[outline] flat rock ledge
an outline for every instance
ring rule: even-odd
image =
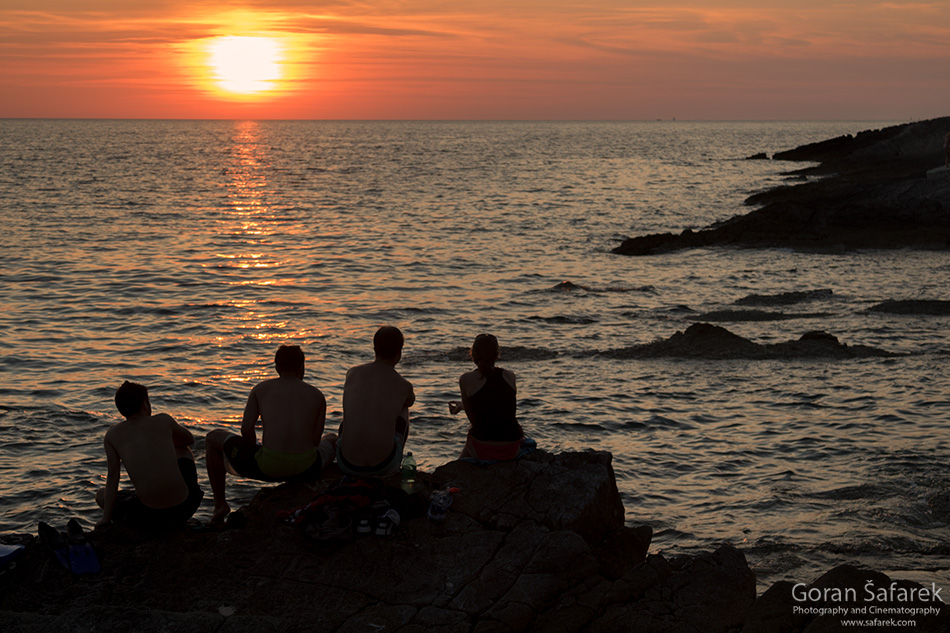
[[[117,526],[91,533],[103,570],[96,575],[74,576],[57,565],[39,543],[30,543],[13,568],[0,575],[0,628],[4,633],[51,631],[215,632],[361,632],[446,633],[537,631],[567,632],[666,631],[725,632],[739,630],[755,597],[755,579],[741,552],[729,545],[699,556],[670,558],[647,553],[652,533],[649,527],[627,528],[608,452],[548,453],[540,450],[518,461],[485,466],[457,461],[418,476],[412,496],[417,511],[387,537],[368,535],[341,542],[310,540],[302,530],[276,518],[277,511],[299,508],[333,485],[341,474],[332,465],[320,482],[264,488],[244,510],[246,526],[215,531],[182,531],[148,536]],[[430,491],[448,485],[460,488],[443,524],[430,522],[423,510]]]
[[[558,633],[702,633],[855,631],[826,616],[795,615],[795,592],[789,583],[778,583],[756,600],[754,575],[740,551],[729,544],[696,556],[647,555],[652,532],[649,527],[627,527],[608,452],[550,453],[539,450],[519,461],[483,466],[457,461],[419,475],[411,496],[414,509],[391,536],[362,535],[346,541],[318,541],[278,518],[276,512],[297,509],[334,485],[341,473],[332,465],[321,481],[264,488],[242,512],[246,524],[218,531],[179,531],[162,535],[146,535],[115,526],[90,534],[103,567],[99,574],[75,577],[57,565],[39,544],[30,542],[14,567],[0,574],[0,631],[244,633],[340,632],[477,633],[536,631]],[[433,523],[421,512],[431,491],[447,486],[460,488],[443,524]],[[862,586],[870,572],[838,568],[808,587]],[[918,619],[919,631],[946,631],[947,619]],[[887,578],[876,574],[877,583],[885,587]]]

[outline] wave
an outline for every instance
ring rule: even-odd
[[[547,323],[556,324],[581,325],[586,325],[598,323],[599,319],[587,316],[581,316],[559,315],[547,317],[539,316],[533,316],[525,317],[528,321],[539,321]]]
[[[789,305],[811,301],[828,299],[832,298],[834,294],[832,290],[828,289],[814,289],[816,290],[798,291],[793,291],[770,295],[751,294],[734,302],[735,305],[754,306],[766,306]]]
[[[797,313],[774,312],[761,310],[719,310],[702,314],[695,318],[701,321],[722,322],[777,321],[797,319],[820,318],[825,318],[833,315],[827,312]]]
[[[403,357],[402,364],[412,366],[432,362],[470,363],[470,347],[459,346],[448,351],[440,350],[422,350],[410,353]],[[561,356],[561,352],[543,348],[531,348],[520,346],[502,346],[500,352],[500,362],[533,361],[554,359]]]
[[[656,288],[652,285],[632,286],[616,286],[612,285],[602,286],[592,286],[579,284],[569,281],[563,281],[546,290],[550,292],[558,292],[565,293],[581,291],[595,293],[623,293],[632,292],[647,293],[654,292]]]

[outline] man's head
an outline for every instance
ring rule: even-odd
[[[399,329],[393,326],[383,326],[375,333],[373,341],[376,359],[382,361],[389,361],[394,363],[400,361],[404,340],[403,335]]]
[[[305,357],[300,347],[296,345],[281,345],[278,349],[275,355],[275,366],[279,375],[297,375],[302,378],[305,365]]]
[[[128,418],[140,412],[145,407],[146,413],[150,413],[150,405],[148,397],[148,389],[143,385],[129,381],[125,381],[117,390],[115,394],[115,404],[122,415]]]

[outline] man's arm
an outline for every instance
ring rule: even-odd
[[[407,381],[408,388],[408,392],[406,400],[404,407],[407,408],[411,407],[415,401],[415,396],[412,384]]]
[[[252,444],[256,444],[256,425],[260,415],[259,405],[257,399],[256,386],[250,393],[243,414],[241,430],[241,435],[245,442]]]
[[[107,437],[104,441],[104,446],[107,458],[107,480],[105,490],[105,497],[103,503],[103,515],[97,526],[106,525],[111,521],[112,514],[116,503],[120,473],[120,459],[117,452]]]
[[[194,436],[188,429],[182,426],[170,416],[168,416],[172,426],[172,437],[173,443],[176,448],[183,448],[192,446],[194,443]]]
[[[325,397],[322,393],[319,393],[319,401],[317,413],[315,417],[313,431],[313,446],[319,446],[322,439],[325,428],[326,418],[326,411],[327,405]]]

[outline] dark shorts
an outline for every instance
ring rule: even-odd
[[[408,435],[408,421],[401,416],[397,416],[393,441],[393,448],[388,456],[379,464],[372,466],[358,466],[350,463],[343,455],[343,446],[345,442],[345,432],[341,434],[336,446],[336,456],[338,465],[344,474],[357,477],[364,476],[386,476],[399,470],[403,457],[403,453]]]
[[[181,525],[191,518],[200,505],[203,498],[203,492],[198,484],[196,467],[194,460],[187,458],[179,458],[178,465],[189,491],[188,497],[181,503],[170,508],[158,509],[152,508],[142,503],[135,493],[130,491],[119,491],[113,515],[115,520],[128,523],[140,528],[149,529],[163,529]]]
[[[359,466],[352,464],[343,456],[342,449],[343,440],[339,441],[337,445],[337,463],[341,470],[344,474],[356,477],[365,476],[386,476],[396,472],[399,468],[403,458],[403,450],[402,437],[398,435],[394,435],[394,445],[392,450],[389,455],[379,464],[372,466]]]
[[[319,450],[315,451],[313,462],[298,472],[276,474],[265,472],[261,466],[263,447],[259,444],[251,444],[239,436],[231,436],[224,443],[224,453],[227,460],[236,473],[242,477],[269,482],[279,482],[318,479],[323,469],[324,463]]]

